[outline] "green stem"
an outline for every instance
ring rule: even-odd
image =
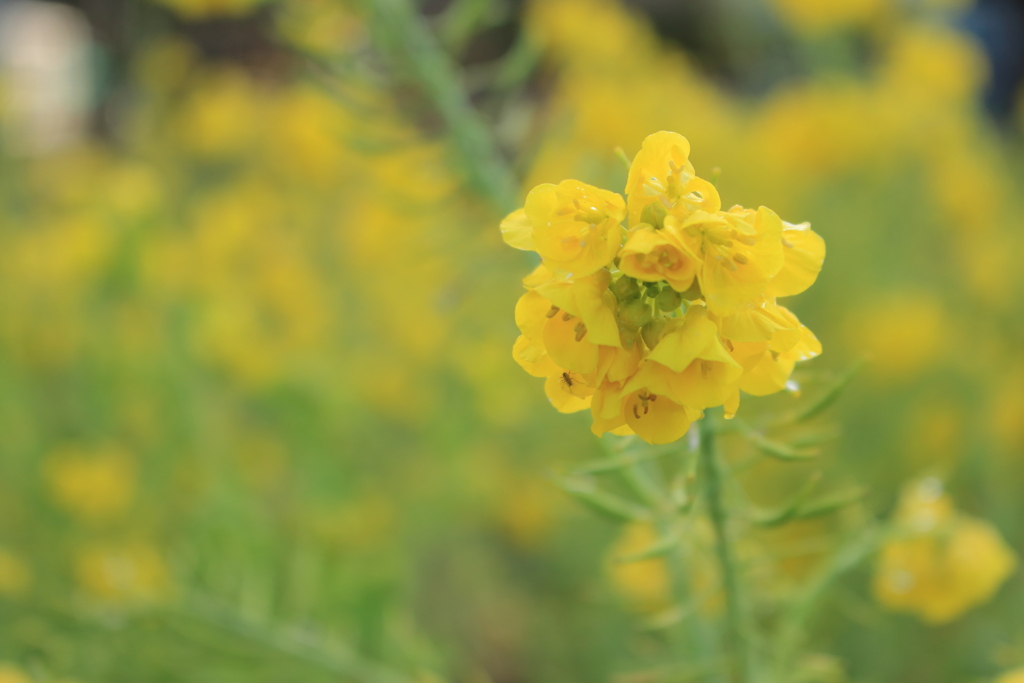
[[[490,129],[472,106],[460,81],[456,65],[444,51],[426,22],[409,0],[366,0],[375,18],[374,27],[382,44],[402,63],[430,100],[443,120],[450,138],[464,165],[468,181],[490,199],[501,211],[508,212],[517,208],[519,187],[514,175],[494,140]]]
[[[753,672],[753,660],[750,636],[747,629],[735,555],[728,529],[728,515],[723,494],[723,471],[716,452],[715,431],[709,414],[699,422],[700,434],[700,453],[703,466],[703,479],[708,511],[716,536],[716,551],[725,597],[728,640],[735,660],[738,664],[739,680],[744,683],[749,683],[755,679]]]

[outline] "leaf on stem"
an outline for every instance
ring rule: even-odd
[[[745,437],[759,448],[763,453],[774,458],[785,461],[799,461],[813,459],[819,455],[820,451],[816,449],[800,449],[787,444],[764,436],[755,432],[748,432]]]
[[[822,478],[822,473],[819,471],[814,473],[787,504],[775,511],[769,512],[758,512],[753,517],[753,521],[757,524],[768,527],[779,526],[788,522],[798,515],[801,508],[811,493],[817,488]]]
[[[796,423],[808,420],[816,416],[832,405],[839,397],[849,383],[866,362],[864,358],[853,364],[850,368],[832,383],[820,396],[794,415],[788,422]]]
[[[646,549],[615,558],[615,563],[624,564],[646,560],[665,555],[672,551],[680,541],[679,532],[673,532],[658,540]]]
[[[599,488],[590,477],[556,477],[555,481],[567,493],[603,515],[613,520],[622,522],[651,521],[652,515],[649,510]]]

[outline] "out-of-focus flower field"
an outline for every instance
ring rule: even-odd
[[[938,520],[959,520],[948,538],[894,542],[846,576],[820,613],[792,682],[993,682],[1024,666],[1024,582],[1014,570],[1024,544],[1024,203],[1020,111],[997,123],[981,106],[992,65],[974,37],[962,29],[969,2],[872,0],[725,2],[697,42],[676,42],[659,20],[611,0],[534,0],[523,5],[459,0],[420,17],[394,1],[349,4],[327,0],[162,0],[158,3],[109,3],[133,36],[119,50],[70,56],[89,82],[81,131],[57,117],[60,99],[40,94],[41,68],[0,24],[0,545],[0,682],[245,681],[652,683],[705,680],[671,653],[671,632],[658,622],[669,591],[662,559],[619,565],[609,558],[651,542],[651,528],[597,523],[550,479],[601,454],[585,416],[560,416],[511,358],[518,282],[536,263],[504,246],[497,225],[534,184],[572,178],[621,191],[627,176],[615,148],[632,157],[652,131],[677,130],[693,143],[693,160],[732,201],[770,206],[789,222],[810,221],[829,252],[817,284],[792,304],[826,352],[797,370],[789,393],[743,403],[753,415],[785,411],[864,362],[837,402],[797,436],[822,448],[820,459],[783,466],[736,438],[723,446],[754,502],[770,508],[815,470],[835,489],[861,486],[865,498],[841,514],[756,533],[739,550],[762,594],[784,599],[804,584],[846,531],[884,517],[919,533]],[[449,67],[500,154],[490,160],[464,131],[449,129],[444,80],[430,78],[434,66]],[[696,566],[695,611],[722,610],[715,582]],[[438,39],[427,60],[404,31],[409,23]],[[261,36],[240,59],[231,49],[240,25]],[[10,1],[0,7],[6,23],[26,7]],[[959,549],[948,556],[931,552],[932,541]]]

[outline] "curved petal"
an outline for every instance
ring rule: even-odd
[[[532,235],[533,231],[533,224],[526,214],[525,209],[520,208],[514,211],[501,221],[500,228],[502,237],[506,244],[520,250],[534,250]]]

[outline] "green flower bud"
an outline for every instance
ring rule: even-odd
[[[682,298],[688,301],[693,301],[699,299],[703,299],[703,295],[698,280],[695,278],[691,286],[686,291],[681,293]]]
[[[645,283],[645,287],[644,296],[651,298],[655,298],[659,295],[661,291],[661,287],[660,283],[656,282],[650,283]]]
[[[679,308],[682,303],[683,298],[680,294],[670,287],[665,287],[658,295],[655,300],[655,304],[658,311],[665,312],[670,312]]]
[[[638,298],[629,301],[620,306],[618,312],[618,318],[623,327],[629,330],[636,330],[642,327],[651,321],[653,317],[653,311],[651,305],[647,302]]]
[[[667,215],[667,209],[659,202],[653,202],[644,207],[641,213],[640,222],[648,224],[659,230],[664,227],[664,220]]]
[[[610,288],[612,292],[620,302],[623,302],[640,297],[640,289],[636,280],[628,276],[622,276],[612,284]]]
[[[645,343],[649,349],[653,349],[657,344],[661,337],[665,327],[668,323],[668,319],[663,317],[659,317],[651,320],[641,328],[641,333]]]

